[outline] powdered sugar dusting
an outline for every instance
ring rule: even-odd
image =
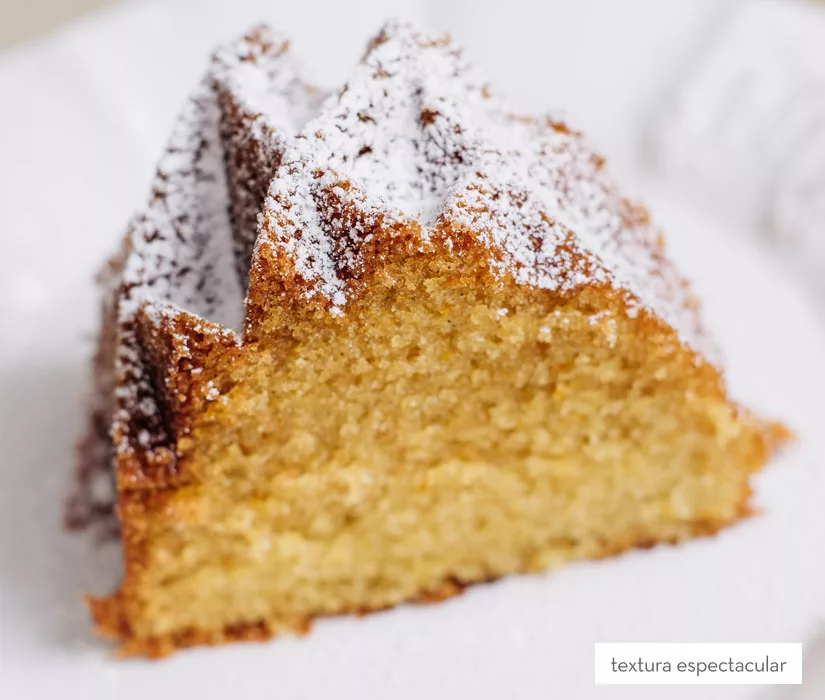
[[[120,276],[109,281],[118,303],[119,335],[115,366],[115,404],[111,433],[114,450],[119,455],[162,449],[168,439],[148,370],[136,336],[135,315],[141,306],[174,316],[181,310],[212,320],[228,328],[240,328],[243,318],[243,299],[233,262],[231,227],[227,187],[219,129],[220,112],[217,98],[208,83],[204,83],[186,104],[160,162],[152,186],[149,204],[133,220],[127,235]]]
[[[381,31],[343,89],[325,99],[302,81],[282,38],[262,27],[216,53],[210,77],[186,108],[158,170],[149,207],[134,221],[125,269],[121,315],[128,316],[144,301],[167,304],[238,329],[242,320],[241,286],[264,190],[268,187],[256,243],[290,259],[309,296],[326,298],[332,315],[345,315],[350,283],[363,267],[363,249],[378,229],[396,226],[419,232],[423,244],[437,231],[468,230],[489,247],[491,269],[524,284],[564,293],[598,282],[626,290],[632,313],[645,308],[674,327],[684,341],[701,350],[703,337],[686,286],[663,255],[658,233],[643,210],[623,199],[600,159],[579,135],[554,120],[518,117],[492,92],[447,39],[427,37],[400,23],[390,23]],[[265,163],[256,174],[242,170],[248,162]],[[232,156],[250,148],[257,153],[253,159]],[[237,112],[238,120],[226,122],[229,108]]]
[[[317,113],[325,94],[308,86],[301,77],[299,67],[290,54],[288,40],[265,26],[257,28],[241,39],[218,49],[213,58],[212,73],[215,83],[232,94],[240,107],[251,116],[250,127],[259,137],[272,140],[274,147],[284,144]]]
[[[133,220],[129,237],[130,250],[123,271],[119,313],[122,320],[127,321],[143,302],[169,304],[232,328],[240,328],[243,317],[242,296],[233,264],[227,188],[219,130],[219,107],[214,93],[205,84],[187,103],[157,169],[148,206]]]
[[[358,276],[363,245],[376,225],[417,224],[425,241],[435,228],[458,226],[472,231],[491,248],[491,266],[501,274],[511,274],[518,282],[565,293],[596,281],[625,289],[630,303],[654,313],[674,327],[684,341],[700,349],[701,332],[684,283],[663,256],[657,232],[642,209],[623,199],[599,158],[579,135],[553,120],[516,117],[467,64],[460,53],[447,39],[424,37],[403,24],[391,23],[377,37],[343,89],[324,103],[319,114],[283,148],[281,163],[270,185],[258,245],[270,246],[293,261],[297,273],[307,282],[307,294],[327,297],[334,315],[345,313],[348,279]],[[340,213],[346,206],[360,212],[342,227]]]
[[[121,328],[117,353],[115,360],[116,373],[115,408],[112,418],[111,437],[114,450],[117,455],[124,455],[138,450],[147,452],[158,446],[164,445],[168,440],[164,422],[150,378],[151,374],[146,367],[133,325],[126,321]]]
[[[318,110],[324,94],[306,84],[288,50],[288,41],[265,27],[258,27],[236,42],[217,51],[212,62],[213,83],[222,107],[221,129],[230,194],[233,223],[233,239],[238,275],[242,285],[246,284],[258,228],[258,220],[271,180],[280,164],[284,150],[295,135]]]

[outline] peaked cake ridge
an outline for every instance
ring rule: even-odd
[[[290,142],[308,121],[319,112],[326,93],[311,86],[302,78],[300,67],[290,54],[288,39],[261,25],[240,39],[217,50],[213,57],[210,76],[222,111],[221,132],[231,196],[234,248],[238,273],[242,284],[246,284],[253,249],[258,231],[258,219],[269,185]]]
[[[229,196],[218,129],[220,114],[217,101],[204,83],[186,104],[160,161],[152,183],[149,204],[130,222],[122,256],[122,279],[114,277],[112,282],[120,284],[121,293],[119,313],[122,320],[128,320],[143,302],[167,304],[230,327],[238,327],[243,318],[242,293],[236,277],[232,272],[232,255],[230,244]]]
[[[423,250],[434,237],[449,247],[468,234],[488,248],[491,270],[526,285],[564,294],[594,283],[608,285],[625,293],[630,313],[650,312],[674,328],[682,341],[701,353],[709,351],[688,287],[664,256],[661,238],[644,209],[625,199],[583,137],[558,120],[515,115],[475,72],[447,37],[430,37],[401,22],[390,22],[379,32],[341,90],[330,94],[305,83],[284,37],[261,26],[215,53],[209,74],[184,111],[156,178],[151,202],[134,230],[124,277],[134,299],[169,306],[241,330],[243,288],[275,268],[259,266],[262,254],[281,260],[291,272],[294,292],[340,316],[366,267],[376,264],[376,239],[403,232],[418,239]]]

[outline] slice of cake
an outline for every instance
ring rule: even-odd
[[[448,39],[424,37],[402,25],[390,24],[376,37],[344,87],[328,96],[301,81],[284,41],[263,27],[217,53],[207,78],[187,104],[158,168],[149,203],[133,222],[109,273],[97,374],[96,428],[109,425],[125,564],[123,583],[114,596],[90,601],[98,629],[118,640],[124,653],[156,656],[187,645],[264,637],[283,630],[303,631],[316,616],[379,610],[406,601],[442,599],[472,582],[713,532],[746,514],[750,475],[762,466],[783,434],[730,401],[687,286],[665,255],[662,238],[643,208],[623,198],[581,136],[559,121],[514,115],[474,73]]]

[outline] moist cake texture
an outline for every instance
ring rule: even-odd
[[[479,78],[447,38],[423,36],[403,24],[390,23],[376,36],[344,87],[329,94],[305,83],[284,39],[263,26],[217,51],[203,83],[184,107],[152,184],[149,203],[133,220],[104,280],[103,327],[96,365],[94,433],[107,443],[116,482],[125,571],[121,587],[110,597],[89,599],[97,627],[129,654],[159,656],[188,645],[262,638],[281,631],[303,631],[316,616],[379,610],[406,601],[443,599],[470,583],[713,532],[746,514],[750,475],[762,466],[784,433],[727,399],[723,377],[688,287],[666,256],[662,236],[642,207],[624,198],[582,136],[557,119],[517,115]]]

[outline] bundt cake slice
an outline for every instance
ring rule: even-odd
[[[643,208],[624,199],[582,137],[559,121],[515,115],[480,81],[448,39],[424,37],[404,25],[390,24],[375,38],[344,88],[327,96],[299,79],[284,41],[262,28],[217,53],[208,76],[184,110],[154,181],[150,203],[132,223],[112,275],[98,369],[105,410],[95,422],[109,422],[126,572],[117,593],[90,601],[99,630],[117,639],[123,652],[156,656],[186,645],[263,637],[282,630],[304,630],[316,616],[377,610],[406,601],[441,599],[474,582],[713,532],[746,513],[750,476],[764,464],[782,433],[730,401],[688,288],[665,255],[662,239]]]

